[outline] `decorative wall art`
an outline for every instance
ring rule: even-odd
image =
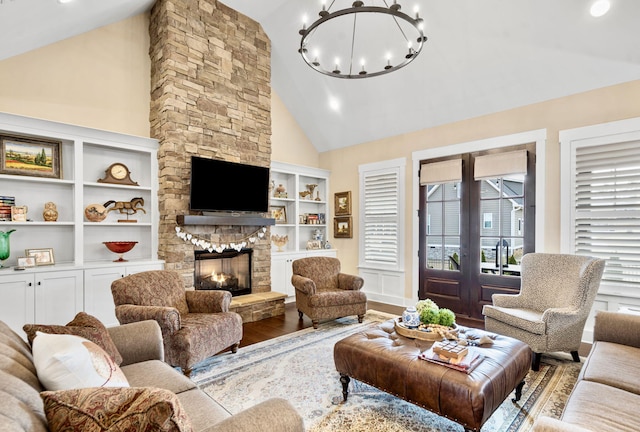
[[[351,215],[351,193],[351,191],[343,192],[335,193],[334,202],[335,216],[344,216]]]
[[[338,217],[334,218],[334,238],[352,238],[352,216],[346,217]]]
[[[286,210],[285,206],[271,206],[270,209],[270,213],[272,218],[275,219],[276,224],[286,224],[287,222]]]
[[[26,249],[24,254],[28,257],[34,257],[36,266],[42,266],[51,265],[55,264],[54,256],[52,248],[44,248],[40,249]]]
[[[0,139],[0,173],[5,174],[44,177],[57,178],[61,178],[62,174],[60,153],[61,149],[61,142],[41,140],[24,137],[16,137],[2,136]]]

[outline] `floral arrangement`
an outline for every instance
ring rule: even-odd
[[[437,304],[429,298],[424,300],[419,300],[416,304],[416,309],[420,316],[420,322],[426,325],[435,324],[447,327],[452,327],[455,322],[455,316],[454,312],[446,308],[439,308]]]

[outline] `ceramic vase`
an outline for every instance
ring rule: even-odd
[[[402,315],[402,320],[405,326],[409,328],[417,328],[420,324],[420,315],[417,311],[415,307],[407,307]]]
[[[2,267],[2,261],[8,259],[10,255],[10,245],[9,238],[10,234],[16,230],[10,230],[6,232],[0,231],[0,267]]]

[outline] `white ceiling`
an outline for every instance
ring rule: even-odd
[[[317,73],[304,63],[297,52],[300,42],[298,32],[303,14],[314,20],[320,4],[320,0],[227,0],[222,2],[261,23],[272,42],[272,86],[318,151],[325,151],[388,137],[640,78],[640,52],[638,23],[640,19],[640,0],[611,0],[612,8],[606,16],[596,19],[589,15],[590,0],[399,0],[407,13],[418,3],[428,39],[422,52],[413,63],[389,75],[355,80],[336,79]],[[77,0],[68,4],[60,4],[55,0],[0,0],[0,60],[137,14],[149,8],[154,0]],[[336,112],[328,106],[332,97],[340,104]]]

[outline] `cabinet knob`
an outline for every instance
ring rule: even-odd
[[[41,281],[38,281],[37,284],[38,285],[40,286],[41,285]]]
[[[32,283],[30,282],[29,281],[28,286],[32,286]]]

